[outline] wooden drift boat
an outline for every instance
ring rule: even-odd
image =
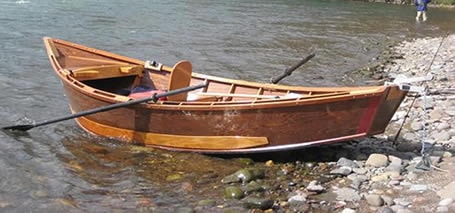
[[[150,96],[154,94],[205,83],[205,87],[174,95],[151,102],[141,103],[76,118],[79,125],[85,130],[94,134],[129,142],[172,150],[208,153],[248,153],[286,150],[350,140],[382,133],[407,93],[396,85],[359,87],[301,87],[258,83],[222,78],[192,72],[191,62],[181,61],[172,67],[152,62],[139,60],[61,40],[45,37],[44,41],[51,64],[62,83],[72,111],[75,113]]]

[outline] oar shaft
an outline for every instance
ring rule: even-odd
[[[190,91],[205,87],[208,85],[204,83],[202,84],[196,85],[182,88],[174,90],[159,94],[154,94],[153,96],[145,98],[133,100],[128,101],[105,106],[76,113],[63,117],[48,120],[31,125],[20,125],[16,126],[4,127],[3,129],[19,130],[23,130],[25,131],[32,128],[49,124],[67,120],[88,115],[120,108],[150,101],[156,102],[159,98],[174,95],[181,93]]]
[[[311,53],[311,54],[304,58],[298,63],[291,67],[285,70],[283,74],[275,78],[273,78],[271,79],[271,83],[276,84],[283,79],[288,76],[292,74],[293,70],[294,71],[301,66],[307,62],[316,55],[314,54],[316,53]]]

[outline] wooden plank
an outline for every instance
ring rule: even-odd
[[[142,75],[142,70],[143,70],[142,66],[130,65],[132,66],[118,65],[109,65],[105,66],[103,65],[101,66],[94,66],[78,69],[72,71],[73,76],[77,79],[81,81],[86,80],[103,79],[108,78],[128,76],[135,75]]]
[[[171,148],[190,149],[223,150],[240,149],[264,146],[269,144],[267,137],[228,136],[195,136],[173,135],[134,131],[105,125],[95,122],[84,117],[80,117],[76,119],[80,126],[88,131],[101,136],[116,138],[123,141],[140,143],[144,145],[155,146],[162,146]]]

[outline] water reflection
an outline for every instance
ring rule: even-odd
[[[224,159],[210,156],[188,153],[169,152],[161,150],[139,146],[127,145],[114,141],[81,137],[65,137],[61,142],[69,153],[56,155],[70,174],[78,179],[71,178],[73,187],[67,192],[75,206],[82,209],[89,208],[92,203],[110,209],[133,209],[138,206],[146,208],[163,210],[175,208],[179,206],[195,206],[199,200],[212,199],[223,200],[222,190],[216,190],[220,185],[221,178],[241,168],[245,163],[237,159]]]

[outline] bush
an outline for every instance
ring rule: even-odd
[[[432,3],[435,4],[450,5],[455,5],[455,0],[432,0]]]

